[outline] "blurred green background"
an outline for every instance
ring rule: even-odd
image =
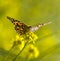
[[[35,44],[39,50],[40,53],[38,58],[37,59],[33,59],[30,61],[60,61],[60,1],[58,0],[0,0],[0,61],[2,61],[4,55],[7,51],[8,50],[11,48],[11,41],[14,37],[15,39],[16,34],[17,34],[15,30],[14,29],[14,25],[5,17],[9,16],[17,19],[22,21],[23,22],[28,25],[32,25],[31,26],[35,25],[39,23],[42,23],[50,21],[53,23],[42,28],[35,32],[35,33],[38,37],[38,40],[36,44]]]

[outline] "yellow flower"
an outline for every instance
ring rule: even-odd
[[[15,37],[13,44],[13,47],[19,45],[20,47],[20,49],[22,49],[26,41],[28,41],[30,43],[31,42],[35,43],[35,42],[38,37],[32,32],[28,32],[24,35],[16,35],[16,39]]]
[[[18,35],[16,35],[16,37],[13,42],[13,46],[11,47],[18,46],[20,50],[24,47],[24,44],[23,37],[22,37]]]
[[[20,50],[21,51],[24,47],[26,42],[28,42],[29,45],[31,42],[35,43],[36,39],[39,38],[33,32],[27,32],[26,34],[23,35],[16,35],[16,38],[14,40],[12,47],[15,47],[16,49],[18,48],[18,50]],[[34,52],[36,52],[36,53],[33,53],[36,54],[34,56],[37,57],[37,51],[35,47],[35,51]],[[30,54],[30,56],[34,54]],[[16,48],[16,47],[18,47]]]
[[[20,38],[21,42],[24,38],[22,36],[18,35],[16,35],[16,40],[19,40]]]
[[[27,41],[35,43],[35,42],[38,38],[37,35],[36,35],[32,32],[27,32],[25,36],[24,34],[24,40],[28,40]]]
[[[19,35],[16,36],[16,40],[19,39],[22,41],[24,41],[27,42],[25,41],[36,43],[34,42],[38,39],[37,35],[36,35],[32,32],[27,32],[26,34],[22,35],[19,36]]]
[[[27,54],[28,58],[26,59],[30,59],[34,57],[37,58],[39,56],[39,52],[37,48],[38,47],[36,47],[32,44],[31,43],[28,47]]]

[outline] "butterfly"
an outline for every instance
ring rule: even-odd
[[[18,34],[22,35],[25,34],[30,31],[33,32],[34,32],[40,28],[46,25],[52,23],[50,22],[45,23],[41,24],[38,24],[34,26],[29,26],[20,21],[15,19],[8,16],[7,15],[7,19],[8,19],[13,23],[15,27],[14,27]]]

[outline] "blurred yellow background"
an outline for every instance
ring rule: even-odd
[[[60,61],[60,44],[59,46],[60,42],[60,1],[58,0],[0,0],[0,47],[1,48],[5,50],[9,50],[11,46],[11,41],[14,37],[15,39],[16,34],[17,34],[15,30],[14,29],[14,25],[5,17],[9,16],[19,20],[23,22],[28,25],[32,25],[31,26],[35,25],[39,23],[42,23],[50,21],[53,23],[42,28],[35,32],[35,33],[38,37],[38,40],[36,44],[35,44],[39,50],[40,54],[38,58],[34,60],[33,58],[32,61]],[[0,48],[0,50],[0,54],[1,52],[0,57],[0,61],[2,61],[3,57],[2,59],[3,56],[1,50]]]

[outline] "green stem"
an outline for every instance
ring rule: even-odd
[[[27,41],[24,46],[23,48],[13,60],[13,61],[17,60],[16,59],[21,53],[25,48],[28,42],[29,41]]]
[[[5,59],[2,61],[6,61],[7,60],[10,53],[14,47],[12,47],[8,52],[6,57],[5,55]]]

